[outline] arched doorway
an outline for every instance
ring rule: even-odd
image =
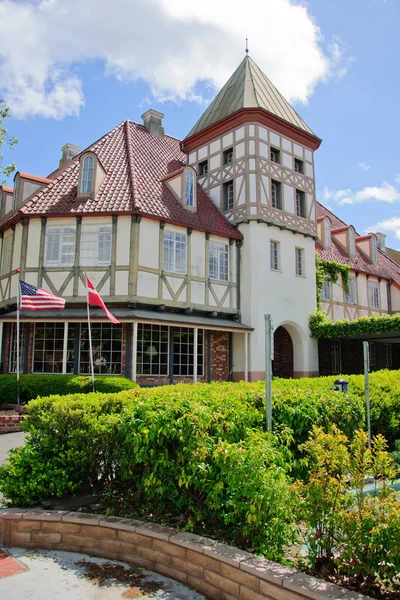
[[[294,374],[293,345],[292,339],[285,327],[279,326],[274,333],[274,358],[272,370],[274,376],[285,378],[292,378]]]

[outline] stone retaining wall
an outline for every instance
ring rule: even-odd
[[[2,434],[22,431],[21,424],[24,418],[24,415],[0,415],[0,435]]]
[[[7,547],[40,548],[78,552],[137,565],[182,582],[213,600],[262,600],[266,598],[276,600],[361,600],[366,597],[329,583],[255,556],[251,554],[212,540],[159,525],[114,517],[71,512],[11,509],[0,511],[0,543]]]

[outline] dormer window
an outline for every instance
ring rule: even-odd
[[[90,194],[93,192],[94,170],[94,160],[93,156],[89,155],[84,158],[82,164],[82,172],[81,189],[81,193],[86,194]]]
[[[194,176],[193,172],[189,169],[188,168],[185,172],[185,205],[188,207],[193,208],[194,206]]]

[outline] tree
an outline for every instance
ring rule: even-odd
[[[14,146],[18,141],[15,137],[10,137],[7,132],[8,131],[4,124],[5,120],[10,117],[10,110],[3,99],[0,98],[0,185],[4,185],[6,182],[6,180],[1,178],[2,175],[6,177],[10,176],[16,169],[15,162],[7,165],[3,165],[4,154],[1,150],[5,144],[8,148],[12,150]]]

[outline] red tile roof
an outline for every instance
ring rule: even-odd
[[[373,263],[356,247],[356,255],[351,257],[331,238],[331,247],[326,249],[316,242],[316,249],[319,257],[324,260],[329,260],[338,262],[348,264],[352,270],[361,272],[376,276],[393,280],[396,284],[400,286],[400,266],[380,250],[377,250],[377,261]],[[317,218],[326,216],[330,217],[332,225],[332,229],[339,229],[347,226],[347,224],[321,204],[317,202],[316,208]]]
[[[169,174],[185,165],[186,155],[180,151],[180,141],[167,135],[162,138],[151,135],[145,127],[127,120],[76,156],[63,167],[53,172],[49,177],[51,182],[29,198],[19,211],[19,214],[56,216],[107,213],[134,213],[235,239],[242,239],[241,233],[233,227],[201,187],[197,185],[197,209],[194,213],[185,209],[168,189],[162,180]],[[77,194],[80,165],[80,156],[88,151],[95,153],[105,170],[106,175],[95,198],[78,198]],[[16,217],[15,213],[7,216],[2,225]]]
[[[38,176],[22,172],[17,172],[21,178],[40,183],[51,183],[51,179],[45,178]]]

